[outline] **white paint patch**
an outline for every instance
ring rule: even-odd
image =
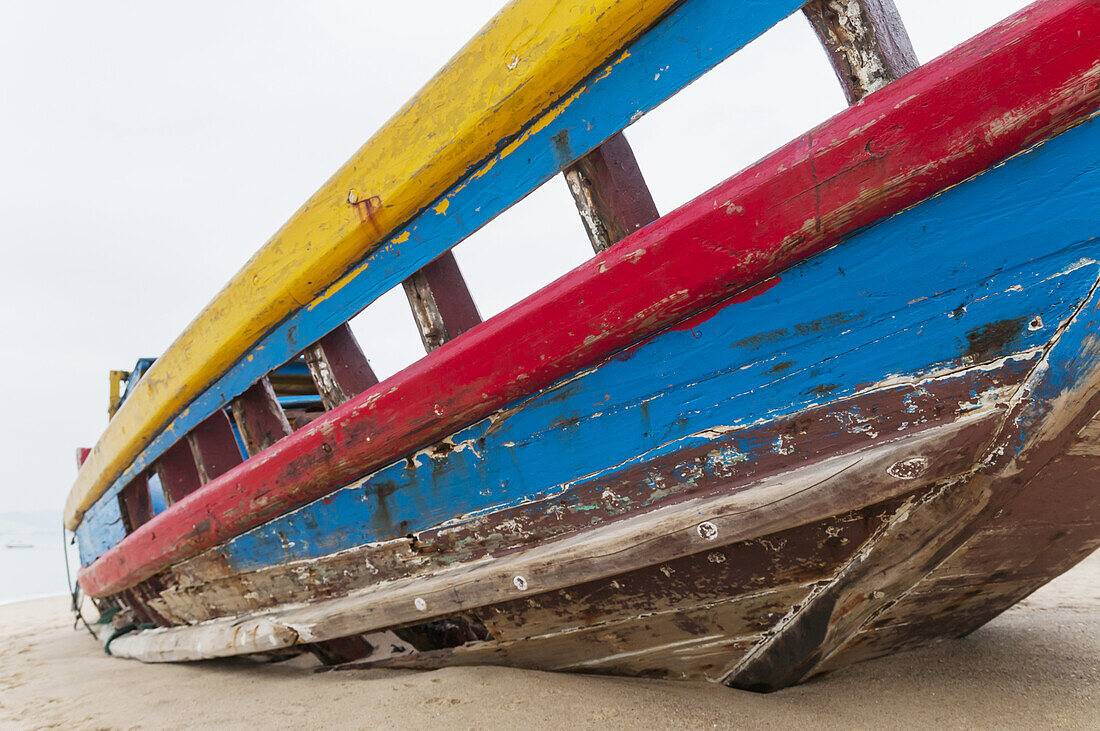
[[[887,473],[896,478],[906,480],[914,479],[921,476],[928,470],[929,463],[926,457],[915,457],[897,462],[886,469]]]
[[[427,610],[427,603],[424,599],[420,597],[416,597],[413,602],[414,606],[417,610],[422,612]]]
[[[718,528],[712,523],[708,521],[700,523],[697,527],[697,533],[705,540],[715,540],[718,535]]]
[[[516,575],[513,580],[513,583],[519,591],[526,591],[528,588],[528,583],[524,576]]]

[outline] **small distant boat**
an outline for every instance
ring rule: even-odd
[[[17,540],[13,540],[5,543],[5,548],[10,549],[20,549],[33,548],[34,544],[25,541]]]
[[[100,609],[111,654],[153,662],[310,651],[324,662],[416,667],[475,664],[706,680],[767,692],[862,660],[971,632],[1084,558],[1100,541],[1100,1],[1043,0],[922,67],[890,0],[560,0],[516,0],[501,12],[257,253],[160,358],[112,375],[112,418],[94,450],[79,450],[80,471],[64,513],[81,551],[80,585]],[[851,104],[847,109],[671,213],[659,216],[622,129],[800,7],[822,41]],[[450,249],[560,171],[577,204],[596,256],[507,310],[482,323]],[[404,287],[428,355],[379,384],[346,322],[398,283]]]

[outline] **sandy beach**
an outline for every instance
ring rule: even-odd
[[[238,659],[181,665],[148,665],[108,657],[84,629],[73,631],[63,596],[0,606],[0,723],[10,728],[266,728],[270,727],[617,728],[718,728],[735,726],[824,728],[884,726],[921,727],[1037,727],[1095,728],[1100,725],[1100,551],[969,637],[859,665],[814,682],[766,696],[702,684],[546,673],[491,667],[461,668],[425,672],[366,670],[315,673],[317,663],[309,655],[273,665]]]

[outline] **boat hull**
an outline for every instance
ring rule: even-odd
[[[1100,125],[1094,118],[950,190],[859,233],[841,245],[388,467],[189,559],[116,596],[143,619],[175,627],[131,633],[113,641],[112,653],[153,661],[185,660],[308,646],[331,659],[424,667],[450,663],[502,663],[538,668],[708,679],[755,690],[774,690],[854,661],[968,632],[1089,554],[1100,542],[1099,426],[1100,359],[1095,214],[1100,206]],[[339,653],[351,641],[360,652]]]

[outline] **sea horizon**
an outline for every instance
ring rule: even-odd
[[[73,581],[80,565],[77,548],[69,543],[69,536],[62,534],[60,512],[47,510],[0,512],[0,605],[67,594],[70,590],[66,575],[65,552],[69,554],[69,566]]]

